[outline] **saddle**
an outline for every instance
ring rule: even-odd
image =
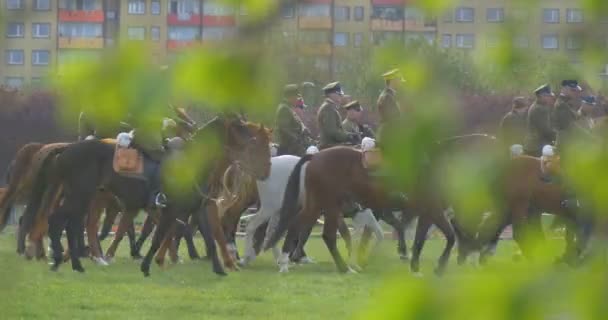
[[[369,169],[374,169],[379,167],[382,163],[382,156],[380,150],[376,148],[368,150],[362,152],[363,156],[362,157],[362,164],[364,168]]]

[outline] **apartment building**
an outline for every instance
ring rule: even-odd
[[[445,48],[458,48],[477,52],[489,48],[496,48],[500,41],[510,41],[512,46],[517,49],[533,51],[543,55],[552,54],[566,55],[573,62],[578,62],[586,35],[582,34],[583,29],[588,29],[590,23],[595,23],[586,18],[579,1],[552,0],[541,0],[534,6],[521,2],[525,7],[514,5],[512,1],[500,0],[461,0],[456,7],[449,9],[443,16],[438,19],[438,42]],[[608,29],[604,27],[605,32],[608,36]]]
[[[537,7],[515,7],[510,0],[460,0],[440,17],[431,17],[402,0],[308,0],[299,2],[297,6],[281,6],[280,18],[264,38],[285,53],[286,58],[311,67],[311,73],[318,74],[320,79],[330,78],[338,73],[369,45],[381,45],[389,41],[407,42],[417,38],[436,43],[441,47],[476,52],[496,46],[507,30],[514,47],[529,50],[537,50],[543,54],[566,54],[576,63],[583,46],[583,37],[576,33],[589,23],[578,1],[554,0],[541,0]],[[2,0],[5,11],[5,37],[2,42],[0,73],[0,82],[17,87],[27,83],[36,82],[50,72],[60,72],[62,65],[70,61],[97,58],[102,51],[129,41],[139,41],[148,46],[151,57],[160,64],[169,63],[185,49],[194,46],[211,46],[234,35],[240,22],[247,19],[247,7],[229,6],[218,0]],[[597,28],[598,32],[608,32],[608,28]]]

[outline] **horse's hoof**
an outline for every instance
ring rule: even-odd
[[[288,265],[281,265],[279,271],[279,273],[287,273],[289,272],[289,268]]]
[[[348,272],[352,271],[351,270],[356,272],[359,273],[357,272],[362,272],[362,267],[357,264],[350,264],[349,270]]]
[[[143,259],[143,256],[141,254],[137,253],[133,254],[131,254],[132,259],[134,260],[138,260]]]
[[[244,259],[241,259],[237,261],[237,265],[240,267],[246,267],[248,264],[248,260],[247,260],[243,258]]]
[[[346,274],[358,274],[359,272],[354,269],[355,268],[349,267],[346,272]]]
[[[190,259],[196,261],[201,260],[201,257],[197,255],[195,256],[190,256]]]
[[[93,257],[92,260],[99,266],[109,266],[109,263],[101,257]]]
[[[72,267],[73,271],[79,272],[80,273],[84,273],[85,271],[85,269],[81,266],[75,266],[77,267]]]
[[[297,264],[303,264],[301,265],[308,264],[315,264],[316,262],[311,258],[307,256],[303,256],[298,262],[297,260]]]
[[[438,277],[442,277],[444,275],[445,271],[445,269],[443,268],[435,268],[434,270],[434,274]]]
[[[57,272],[59,268],[59,265],[58,264],[54,264],[54,262],[51,266],[50,271]]]
[[[412,276],[416,278],[422,278],[424,277],[423,273],[422,273],[418,271],[416,272],[412,272]]]
[[[214,273],[218,275],[218,276],[222,276],[223,277],[228,275],[225,271],[221,270],[214,270]]]
[[[406,262],[410,260],[410,256],[406,254],[400,254],[399,256],[400,260],[404,261]]]

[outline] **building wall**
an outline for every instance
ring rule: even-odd
[[[145,0],[145,10],[143,14],[139,14],[129,13],[129,0],[122,0],[120,3],[120,10],[119,31],[118,40],[119,44],[126,41],[134,41],[129,38],[129,28],[144,28],[144,40],[141,40],[149,49],[153,59],[158,61],[158,63],[166,63],[167,55],[167,51],[168,27],[167,23],[168,7],[168,1],[160,1],[160,14],[156,15],[152,13],[152,0]],[[152,27],[160,27],[160,36],[159,40],[152,40]]]

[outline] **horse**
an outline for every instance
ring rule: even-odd
[[[528,224],[527,218],[531,210],[537,213],[546,212],[561,218],[568,223],[566,239],[567,243],[564,255],[557,260],[572,264],[577,249],[581,252],[584,242],[574,243],[575,232],[571,228],[586,222],[578,213],[563,206],[563,197],[566,191],[561,185],[554,183],[549,183],[542,178],[549,174],[556,174],[559,167],[559,158],[555,157],[547,163],[543,163],[543,159],[529,156],[521,155],[510,160],[496,191],[497,202],[504,204],[500,209],[482,222],[474,236],[462,231],[456,222],[455,227],[460,242],[458,260],[461,264],[474,249],[481,249],[480,263],[485,263],[493,248],[499,240],[499,236],[507,225],[513,224],[513,236],[526,257],[531,258],[532,254],[524,239],[523,228]],[[532,230],[542,237],[542,231],[536,225],[532,225]],[[579,233],[577,238],[584,239],[583,235]]]
[[[177,223],[185,224],[191,214],[198,214],[199,229],[205,238],[209,232],[206,222],[208,220],[221,251],[225,266],[229,269],[237,270],[236,264],[229,252],[217,210],[218,196],[222,189],[222,179],[226,171],[231,164],[236,164],[243,170],[257,179],[266,179],[270,173],[270,151],[269,144],[271,131],[257,124],[251,123],[240,124],[240,132],[245,131],[246,137],[235,130],[236,125],[216,120],[208,124],[197,133],[195,139],[204,144],[203,148],[207,153],[207,167],[197,176],[193,177],[185,184],[167,189],[168,202],[167,207],[162,209],[162,213],[150,247],[141,264],[140,269],[145,277],[149,276],[152,257],[159,248],[163,239],[175,229]],[[211,258],[213,271],[219,275],[226,275],[218,259],[216,249],[212,240],[205,239],[207,254]],[[166,165],[180,166],[181,157],[177,157]],[[219,145],[213,148],[214,136],[219,139]],[[171,181],[164,180],[164,184]]]

